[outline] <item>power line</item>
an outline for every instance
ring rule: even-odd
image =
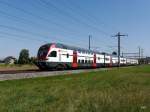
[[[94,27],[96,23],[97,25],[98,23],[99,22],[95,22],[89,18],[93,17],[89,15],[87,15],[86,14],[85,12],[84,15],[82,13],[81,14],[79,10],[78,15],[78,16],[82,17],[84,20],[88,20],[90,23],[94,23]],[[71,5],[67,5],[65,6],[63,5],[63,6],[68,8],[69,10],[67,11],[75,12],[73,8],[72,7],[76,5],[69,4]],[[63,4],[66,4],[64,1],[60,1],[58,2],[63,2]],[[95,39],[98,40],[100,38]],[[67,3],[69,2],[68,0]],[[85,15],[86,15],[87,16],[83,16]],[[102,41],[101,39],[100,41]],[[78,8],[77,7],[77,9],[78,9]],[[108,33],[108,35],[109,35],[109,34]]]
[[[0,12],[0,13],[8,17],[5,19],[9,19],[9,17],[11,21],[13,19],[11,18],[16,19],[18,20],[14,22],[17,22],[22,23],[26,25],[29,24],[31,27],[31,23],[32,24],[35,25],[39,27],[44,27],[47,31],[48,29],[48,27],[46,26],[44,26],[35,22],[31,21],[27,19],[22,18],[17,16],[11,15],[5,12],[1,11]],[[32,27],[36,27],[34,26],[32,26]],[[55,36],[55,38],[56,38],[56,37]]]
[[[50,19],[46,19],[41,16],[36,15],[33,13],[25,10],[21,8],[16,7],[6,2],[1,2],[1,3],[13,8],[14,8],[26,14],[30,15],[39,19],[41,19],[47,21]],[[34,24],[35,24],[35,23],[31,21],[27,21]],[[31,33],[33,34],[33,32],[28,32],[28,33],[32,34]],[[16,19],[16,16],[12,16],[15,17]],[[18,29],[19,31],[21,30],[19,29]],[[24,32],[23,29],[22,32]],[[26,19],[21,19],[24,20]],[[42,34],[41,36],[43,36]],[[5,14],[6,14],[6,13],[5,12]],[[7,28],[8,28],[8,27],[7,26]],[[35,33],[34,34],[35,36]],[[36,35],[37,35],[37,34],[36,33]],[[44,35],[44,37],[45,37],[45,36]],[[27,33],[27,32],[26,32],[26,33]]]
[[[99,32],[103,33],[103,34],[108,36],[109,34],[96,28],[97,27],[90,26],[92,25],[87,24],[79,19],[75,17],[74,17],[69,13],[65,11],[62,10],[56,6],[51,3],[51,1],[39,0],[41,4],[44,3],[42,4],[46,6],[44,7],[54,7],[52,8],[56,9],[57,12],[64,16],[66,16],[72,18],[72,20],[73,20],[78,23],[80,23],[85,26],[89,26],[88,27],[98,31]]]
[[[21,39],[31,40],[34,40],[40,42],[48,42],[43,40],[30,37],[20,35],[16,34],[8,33],[9,32],[4,32],[0,31],[0,34],[2,34],[14,37]],[[32,42],[34,41],[30,41]]]
[[[64,29],[64,27],[65,29],[67,25],[61,25],[57,23],[58,24],[56,25],[61,27],[61,30],[63,30],[67,33],[73,33],[71,34],[76,35],[77,35],[77,37],[82,35],[80,33],[80,35],[75,31],[71,32],[73,31],[69,28],[68,27],[66,32]],[[34,3],[38,3],[39,2],[40,4],[40,6],[41,8],[46,9],[48,9],[47,12],[47,13],[52,15],[53,14],[49,13],[49,10],[50,7],[42,3],[40,2],[42,1],[37,1],[37,2]],[[40,8],[39,7],[39,6],[35,6],[35,4],[33,5],[32,3],[32,6]],[[80,39],[82,38],[79,39],[77,40],[84,41]],[[84,34],[83,36],[85,36]],[[43,6],[44,7],[42,7],[42,6]],[[40,9],[40,11],[41,11],[41,10]],[[44,13],[45,13],[45,12],[44,11]],[[56,17],[56,16],[55,15],[55,17]],[[51,20],[51,22],[52,22],[52,21]]]
[[[34,35],[42,37],[41,36],[43,37],[43,35],[39,33],[33,33],[33,32],[22,29],[10,26],[0,24],[0,27],[13,30],[25,33],[30,34],[36,36]],[[45,37],[45,36],[44,35],[44,37]]]
[[[19,17],[12,15],[9,14],[2,11],[0,11],[0,13],[1,13],[7,16],[6,20],[7,19],[9,19],[9,17],[11,21],[13,17],[14,18],[18,20],[14,22],[17,22],[22,23],[26,25],[29,24],[31,27],[30,23],[39,27],[43,27],[43,25],[41,25],[32,21]],[[59,39],[57,37],[53,37],[56,39],[56,38]],[[45,28],[46,30],[48,29],[46,28]],[[43,36],[43,35],[39,34],[42,36]],[[53,38],[52,36],[51,38]],[[26,21],[26,22],[25,23],[25,21]],[[32,25],[32,27],[33,27],[33,26]],[[27,32],[27,31],[26,30],[26,32]],[[31,33],[31,32],[30,31],[30,33]],[[33,34],[33,33],[32,32],[32,34]],[[45,37],[46,36],[44,36],[44,37]]]
[[[35,14],[29,11],[27,11],[21,8],[16,7],[9,3],[2,1],[0,3],[1,3],[8,6],[18,10],[24,13],[32,16],[44,21],[50,22],[52,20],[46,19],[48,18],[43,18],[43,17]],[[55,24],[57,26],[63,27],[60,29],[63,30],[66,32],[63,28],[64,28],[64,26],[54,22],[52,23]],[[39,25],[39,24],[36,23],[29,20],[23,19],[22,17],[22,20],[24,20],[36,25]],[[6,13],[1,11],[1,13],[5,14],[5,15],[9,16],[11,15],[9,15]],[[12,17],[19,18],[17,16],[10,16]],[[76,34],[78,33],[73,33]],[[40,26],[41,26],[42,25],[40,25]],[[55,36],[55,38],[56,38],[56,37]],[[70,39],[70,38],[69,37],[69,39]],[[71,38],[71,40],[72,40],[72,39]],[[82,39],[82,41],[83,41],[83,40]]]
[[[72,20],[76,21],[74,22],[80,23],[85,26],[88,26],[89,28],[97,30],[97,31],[102,33],[103,34],[108,36],[109,34],[95,27],[88,24],[73,16],[69,13],[62,10],[53,4],[51,3],[53,2],[48,1],[48,2],[44,0],[40,0],[41,2],[42,3],[48,6],[50,6],[56,9],[59,14],[60,12],[61,16],[62,14],[71,18],[72,18]]]
[[[77,12],[84,17],[86,16],[88,18],[88,20],[91,20],[91,22],[94,22],[96,25],[99,23],[100,23],[100,21],[99,20],[97,20],[97,18],[93,15],[91,13],[90,14],[87,11],[85,11],[86,10],[80,7],[80,6],[75,3],[72,3],[72,1],[71,0],[68,0],[66,1],[68,3],[70,2],[70,5],[76,7],[76,9],[81,9]],[[101,22],[101,25],[103,25],[103,26],[108,26],[108,25],[104,24],[104,22]],[[116,29],[115,27],[111,27],[113,30]],[[81,11],[84,11],[83,15],[81,14]],[[70,9],[73,9],[71,6]],[[86,13],[85,13],[86,12]],[[83,15],[84,15],[84,16]],[[110,27],[110,26],[109,27]]]
[[[48,11],[51,11],[49,9],[51,8],[37,0],[35,3],[36,3],[40,2],[38,3],[41,5],[37,6],[34,4],[35,5],[32,4],[33,7],[37,7],[40,8],[38,7],[45,9],[46,9],[48,10],[43,12],[46,13],[46,12],[51,15],[52,15],[52,13]],[[57,24],[59,23],[55,24],[57,22],[54,22],[55,25],[61,27],[61,30],[63,30],[68,33],[73,33],[71,34],[80,36],[82,35],[77,35],[79,34],[75,31],[72,32],[70,28],[67,27],[67,31],[64,30],[64,27],[65,29],[67,25]],[[54,16],[58,18],[56,15]],[[50,22],[52,22],[51,20]],[[42,6],[43,6],[43,7],[42,8]],[[41,10],[40,9],[40,11],[41,11]],[[62,18],[61,17],[61,19],[62,19]],[[63,22],[64,22],[64,21],[63,20]],[[67,20],[67,22],[68,22],[68,21]]]
[[[36,18],[37,19],[39,19],[45,21],[50,22],[55,25],[61,27],[61,31],[62,30],[66,32],[69,33],[65,30],[64,29],[65,26],[57,23],[53,21],[53,22],[49,19],[45,18],[41,16],[37,15],[36,14],[29,11],[27,11],[21,8],[16,7],[9,3],[2,1],[0,3],[1,3],[8,6],[18,10],[24,13]],[[41,25],[26,19],[20,18],[31,23],[37,25],[41,26]],[[2,13],[8,16],[11,16],[7,14],[6,13],[1,11]],[[72,32],[70,33],[76,34],[78,33]],[[12,17],[19,18],[15,16],[14,16]],[[40,3],[40,5],[41,5],[41,4]],[[69,30],[69,32],[70,32],[70,31]]]
[[[83,18],[84,16],[84,20],[87,20],[92,23],[94,22],[94,24],[97,24],[99,22],[95,22],[92,20],[91,19],[92,16],[88,15],[87,15],[84,13],[83,15],[79,10],[78,12],[78,16],[82,17]],[[69,6],[75,6],[75,4],[72,5],[71,3],[70,5],[66,6],[66,7],[70,10],[69,11],[75,12],[73,8]],[[72,2],[68,0],[67,2],[63,1],[59,1],[59,2],[63,2],[66,4],[65,5],[67,4],[66,3],[67,3]],[[79,8],[78,6],[77,9]],[[86,15],[86,19],[85,16],[85,15]],[[81,9],[81,8],[80,7],[80,9]]]

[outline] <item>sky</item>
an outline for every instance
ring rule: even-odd
[[[121,52],[127,53],[138,52],[138,48],[139,46],[144,49],[144,56],[150,56],[150,52],[149,51],[150,47],[149,43],[150,39],[150,12],[150,1],[148,0],[0,0],[0,58],[3,58],[7,56],[13,56],[18,57],[21,49],[28,49],[30,53],[30,56],[36,56],[39,47],[44,44],[54,42],[59,43],[63,43],[68,45],[77,46],[83,48],[88,48],[88,36],[92,34],[91,43],[91,47],[93,50],[97,50],[101,52],[105,52],[112,53],[113,51],[117,51],[117,38],[113,37],[112,36],[119,32],[123,34],[127,34],[129,36],[121,38]]]

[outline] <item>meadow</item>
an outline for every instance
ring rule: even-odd
[[[12,64],[8,65],[10,64],[0,64],[0,71],[4,71],[15,70],[31,70],[38,69],[35,65],[29,64],[24,65],[14,64],[10,65]]]
[[[147,66],[141,66],[122,68],[114,68],[111,70],[94,72],[75,74],[70,74],[62,76],[57,76],[40,78],[26,79],[19,80],[5,81],[0,82],[0,112],[150,112],[150,66],[146,65]]]

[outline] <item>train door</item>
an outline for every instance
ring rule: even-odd
[[[93,68],[96,68],[96,54],[94,54],[93,64]]]
[[[72,66],[73,68],[77,68],[78,67],[77,62],[77,52],[75,51],[73,51],[73,59]]]

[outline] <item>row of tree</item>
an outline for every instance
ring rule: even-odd
[[[27,49],[22,49],[19,55],[18,61],[17,59],[15,63],[16,64],[35,64],[36,62],[36,58],[34,57],[30,57],[29,52],[29,50]]]

